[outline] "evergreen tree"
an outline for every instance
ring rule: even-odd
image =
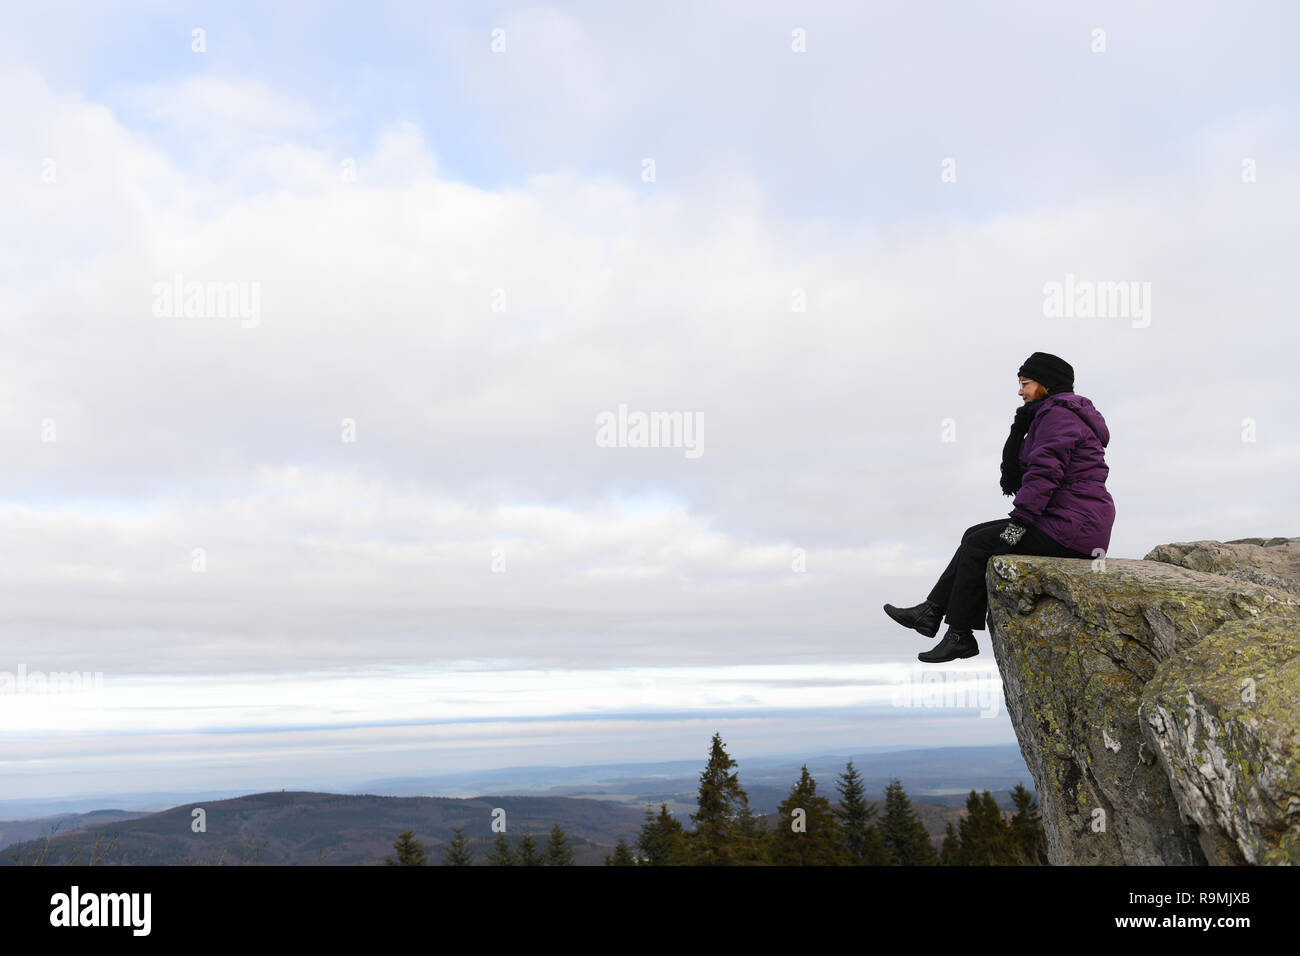
[[[881,836],[881,826],[874,824],[868,828],[864,842],[864,848],[861,866],[883,866],[888,864],[889,854]]]
[[[885,811],[881,824],[881,837],[889,855],[889,865],[937,865],[938,857],[924,827],[912,806],[900,782],[896,779],[886,787]]]
[[[565,834],[559,823],[555,821],[551,831],[546,850],[546,864],[552,866],[574,866],[575,862],[573,853],[569,845]]]
[[[1009,836],[1010,848],[1009,855],[1005,862],[1012,865],[1048,865],[1045,835],[1037,805],[1031,793],[1018,783],[1011,794],[1016,810],[1009,824]]]
[[[504,833],[498,833],[494,841],[493,848],[486,855],[487,864],[493,866],[512,866],[521,865],[518,855],[510,844],[508,839]]]
[[[959,824],[960,847],[957,854],[958,865],[973,866],[1003,865],[1009,859],[1009,830],[1002,813],[988,789],[980,797],[973,789],[968,796],[966,817]]]
[[[539,850],[538,845],[529,828],[525,827],[523,836],[520,841],[518,855],[518,865],[525,866],[541,866],[545,864],[545,860]]]
[[[840,805],[835,811],[843,836],[846,855],[851,865],[868,866],[886,865],[888,857],[877,826],[873,821],[877,811],[865,798],[865,789],[860,774],[849,760],[845,771],[840,775],[837,787],[840,797]]]
[[[770,856],[772,863],[778,865],[811,866],[844,865],[849,861],[841,848],[843,839],[835,814],[826,798],[817,794],[815,780],[803,765],[800,777],[778,809],[781,822],[773,835]]]
[[[688,836],[689,862],[694,865],[737,865],[753,860],[755,855],[752,837],[752,827],[745,825],[751,833],[743,832],[740,818],[748,814],[748,798],[738,780],[738,775],[731,770],[737,765],[726,752],[720,734],[714,733],[708,763],[700,778],[697,813],[691,815],[696,829]]]
[[[397,859],[386,858],[386,865],[419,866],[427,866],[427,860],[425,850],[421,842],[416,839],[413,831],[408,830],[400,833],[393,845],[397,853]]]
[[[648,807],[645,812],[646,822],[642,825],[637,841],[637,846],[644,858],[643,865],[658,866],[677,865],[683,862],[686,850],[686,837],[681,822],[668,812],[666,804],[662,804],[657,818]]]
[[[960,852],[960,838],[954,828],[951,820],[947,823],[945,836],[940,853],[940,865],[957,865]]]
[[[473,854],[468,848],[467,843],[464,837],[462,828],[453,828],[454,839],[448,842],[442,857],[442,866],[468,866],[473,864]]]
[[[620,836],[612,854],[607,854],[604,859],[604,865],[609,866],[636,866],[637,862],[625,838]]]
[[[737,828],[739,837],[740,861],[741,865],[767,865],[772,837],[767,828],[766,822],[762,816],[754,814],[747,804],[737,818]]]

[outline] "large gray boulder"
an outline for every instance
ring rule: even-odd
[[[1164,544],[1142,560],[994,556],[988,563],[989,628],[1010,715],[1037,789],[1053,864],[1300,863],[1300,570],[1300,538]]]

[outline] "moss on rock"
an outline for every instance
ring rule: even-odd
[[[1277,788],[1296,793],[1294,747],[1300,722],[1292,708],[1300,698],[1300,677],[1289,670],[1298,660],[1283,637],[1300,604],[1293,593],[1237,575],[1209,573],[1158,560],[1091,560],[1002,555],[991,558],[986,571],[992,644],[1003,678],[1008,710],[1037,786],[1052,863],[1147,864],[1194,864],[1210,862],[1293,862],[1295,810]],[[1269,665],[1280,680],[1264,685],[1273,699],[1248,711],[1232,711],[1227,689],[1265,661],[1258,649],[1240,646],[1264,632],[1276,647]],[[1194,730],[1188,731],[1175,713],[1190,687],[1196,700]],[[1217,790],[1184,763],[1194,759],[1214,769]],[[1176,556],[1201,558],[1215,541],[1180,546]],[[1291,559],[1281,551],[1274,551],[1274,571]],[[1269,768],[1286,757],[1288,773]],[[1190,733],[1192,742],[1181,749],[1175,745]],[[1229,552],[1249,556],[1249,546]]]

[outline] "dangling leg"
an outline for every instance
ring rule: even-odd
[[[953,586],[962,558],[962,547],[959,546],[949,564],[923,603],[912,607],[900,608],[890,604],[884,605],[884,610],[889,617],[905,627],[915,630],[924,637],[933,638],[938,632],[945,610],[949,607]],[[992,527],[1005,526],[1005,521],[999,519],[969,527],[963,534],[963,543],[973,535]]]
[[[1009,547],[998,537],[1010,519],[997,519],[969,529],[949,566],[951,573],[946,619],[949,628],[940,644],[931,650],[917,656],[921,661],[935,663],[974,656],[979,653],[973,631],[984,629],[987,609],[987,594],[985,576],[988,558],[999,550]]]
[[[1005,526],[1009,519],[996,519],[970,527],[963,533],[962,544],[958,546],[949,564],[927,597],[928,602],[944,610],[951,610],[953,602],[953,592],[964,560],[969,563],[969,556],[964,557],[963,549],[973,537],[979,537],[981,541],[986,537],[989,530],[996,528],[999,533]],[[948,624],[953,623],[950,616]]]

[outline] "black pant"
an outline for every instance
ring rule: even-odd
[[[1012,553],[1060,557],[1091,558],[1090,554],[1066,548],[1033,526],[1021,521],[1014,522],[1025,528],[1025,533],[1014,546],[1001,539],[1000,534],[1013,519],[1005,517],[968,527],[952,559],[927,598],[932,603],[946,609],[946,620],[950,627],[983,631],[987,614],[987,595],[985,574],[988,560],[993,555]]]

